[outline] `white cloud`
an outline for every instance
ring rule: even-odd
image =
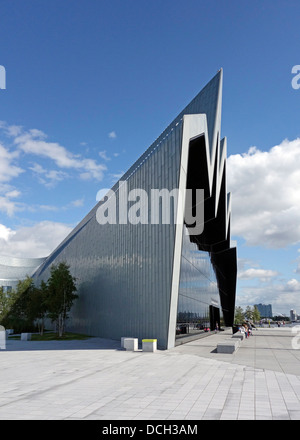
[[[9,228],[2,224],[0,224],[0,242],[3,241],[8,241],[11,237],[11,236],[15,234],[15,232]]]
[[[29,209],[32,211],[37,210],[41,210],[53,212],[58,211],[59,209],[58,207],[53,205],[48,205],[42,204],[35,207],[30,207]]]
[[[50,187],[70,176],[65,170],[72,170],[77,172],[79,177],[83,180],[93,180],[101,181],[107,168],[105,164],[101,164],[95,159],[84,157],[80,154],[74,154],[63,146],[56,142],[49,142],[46,135],[43,131],[36,129],[24,130],[22,126],[10,125],[0,120],[0,128],[5,136],[13,140],[12,145],[14,149],[8,148],[0,143],[0,182],[8,182],[17,177],[26,170],[17,166],[16,161],[21,159],[21,153],[28,155],[33,155],[52,160],[59,169],[45,169],[42,165],[35,163],[29,168],[38,176],[39,182]],[[103,160],[108,161],[110,160],[105,151],[101,151],[99,155]],[[113,131],[108,134],[111,139],[116,138],[116,133]],[[80,145],[87,145],[83,141]]]
[[[6,196],[9,198],[15,198],[20,196],[21,194],[21,192],[15,189],[13,190],[12,190],[6,193]]]
[[[280,314],[289,314],[290,309],[296,309],[296,311],[300,311],[300,283],[296,279],[292,279],[285,282],[271,283],[268,285],[260,286],[262,285],[243,287],[236,299],[236,305],[244,308],[248,305],[252,305],[260,303],[267,304],[271,304],[273,315]]]
[[[79,199],[72,201],[70,204],[71,207],[82,207],[84,204],[84,199]]]
[[[17,208],[16,204],[10,200],[4,197],[0,197],[0,211],[5,212],[8,216],[12,217],[17,209]]]
[[[238,257],[237,261],[238,271],[244,271],[246,266],[253,267],[259,267],[259,263],[251,259],[247,258],[240,258]]]
[[[1,144],[0,145],[0,182],[8,182],[12,179],[18,177],[24,170],[14,164],[15,160],[17,159],[19,155],[18,152],[12,152],[10,151]]]
[[[8,125],[7,122],[3,121],[0,121],[0,129],[4,132],[6,136],[13,137],[17,136],[18,135],[22,133],[23,127],[22,126],[14,125]]]
[[[6,214],[11,217],[16,213],[14,212],[24,209],[24,204],[21,202],[16,201],[17,198],[21,196],[21,192],[15,188],[11,185],[6,183],[0,183],[0,212],[4,212]]]
[[[124,172],[122,170],[120,173],[116,173],[110,174],[111,177],[113,182],[118,181],[122,177],[124,176]]]
[[[97,164],[95,160],[91,159],[82,159],[81,162],[81,168],[85,169],[85,172],[80,175],[82,177],[83,175],[85,180],[88,179],[94,179],[100,181],[103,179],[104,171],[108,170],[107,169],[106,166],[105,166],[101,164]]]
[[[63,180],[68,177],[68,174],[60,170],[50,170],[45,173],[45,177],[50,180],[51,183],[57,182]]]
[[[47,170],[40,165],[41,164],[34,163],[33,166],[29,167],[29,169],[33,171],[36,176],[38,177],[38,181],[43,184],[47,187],[51,187],[55,186],[56,183],[65,179],[69,176],[66,172],[59,170]]]
[[[99,164],[93,159],[83,158],[79,155],[75,155],[59,144],[55,142],[50,142],[46,141],[47,136],[41,131],[36,129],[32,129],[21,133],[14,138],[14,143],[23,153],[35,155],[53,160],[54,162],[59,168],[74,169],[80,171],[80,176],[83,175],[85,179],[89,178],[89,179],[93,178],[99,181],[103,179],[103,174],[106,168],[103,164]]]
[[[257,278],[261,280],[262,282],[269,281],[271,277],[272,278],[277,276],[278,272],[271,270],[251,268],[238,272],[238,278],[244,280],[256,279]]]
[[[20,191],[16,190],[12,190],[2,195],[0,195],[0,211],[5,213],[10,217],[14,215],[16,211],[20,211],[20,210],[24,209],[24,205],[21,203],[10,199],[15,199],[21,195]]]
[[[111,131],[108,135],[109,138],[114,139],[117,137],[116,132],[115,131]]]
[[[259,245],[272,248],[280,248],[300,242],[300,170],[299,166],[300,160],[300,138],[291,141],[285,140],[279,145],[275,146],[268,151],[261,151],[254,147],[250,148],[248,152],[242,155],[238,154],[229,156],[227,163],[227,171],[228,190],[232,192],[232,235],[243,237],[249,245]]]
[[[107,156],[106,151],[105,149],[104,151],[100,151],[99,154],[99,155],[103,160],[107,161],[111,160],[110,157]]]
[[[15,231],[0,224],[0,242],[1,254],[16,257],[44,257],[49,255],[66,237],[72,230],[71,226],[61,223],[46,221],[44,221],[31,226],[22,227]]]
[[[295,279],[290,279],[286,284],[284,288],[284,290],[289,291],[295,291],[300,292],[300,283],[299,281]]]

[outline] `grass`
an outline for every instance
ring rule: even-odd
[[[62,337],[59,337],[57,333],[51,332],[46,332],[42,335],[38,334],[33,334],[32,333],[31,340],[36,341],[40,341],[61,340],[82,340],[90,338],[92,336],[76,333],[68,332],[64,333]]]
[[[37,333],[32,333],[31,336],[31,341],[42,341],[61,340],[65,341],[70,340],[84,340],[89,338],[92,336],[76,333],[68,332],[64,333],[62,337],[59,337],[57,333],[48,331],[47,331],[42,335],[41,335]],[[20,336],[10,336],[9,339],[20,339]]]

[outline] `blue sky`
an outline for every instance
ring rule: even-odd
[[[300,195],[298,190],[300,182],[300,123],[300,91],[291,87],[292,67],[300,64],[299,45],[299,28],[300,6],[299,1],[173,0],[152,1],[138,0],[59,0],[12,0],[1,2],[0,29],[0,64],[6,68],[6,90],[0,90],[0,236],[1,253],[14,256],[45,256],[54,248],[94,205],[98,189],[110,187],[117,180],[222,66],[224,73],[222,119],[222,135],[228,138],[228,188],[232,193],[232,238],[238,242],[239,269],[237,303],[243,307],[259,302],[273,304],[274,313],[288,313],[291,307],[300,313]]]

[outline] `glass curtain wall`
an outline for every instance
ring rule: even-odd
[[[209,331],[211,326],[211,310],[220,309],[219,291],[215,274],[208,252],[199,251],[195,243],[191,243],[186,227],[184,227],[182,249],[179,290],[177,315],[176,340],[188,336],[195,335]]]

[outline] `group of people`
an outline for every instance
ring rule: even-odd
[[[246,338],[248,338],[251,334],[252,336],[252,328],[251,324],[247,323],[245,323],[240,326],[239,327],[239,331],[242,333],[244,333]]]

